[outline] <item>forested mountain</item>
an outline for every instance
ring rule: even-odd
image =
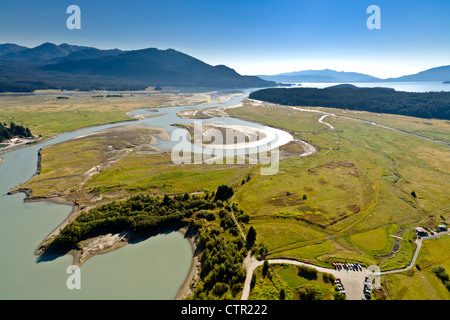
[[[16,53],[20,51],[22,51],[28,49],[28,48],[14,44],[0,44],[0,58],[5,55],[12,53]]]
[[[150,86],[194,87],[221,88],[235,88],[268,87],[275,86],[276,82],[266,81],[254,76],[242,76],[232,69],[222,65],[212,66],[190,56],[172,49],[160,50],[153,48],[132,51],[112,50],[102,50],[94,48],[64,44],[58,46],[50,43],[46,43],[31,49],[12,44],[0,45],[0,91],[26,92],[38,89],[103,90],[142,90]]]
[[[56,60],[55,62],[70,61],[80,60],[87,59],[93,59],[110,56],[115,56],[125,52],[124,51],[117,49],[106,50],[102,50],[94,48],[88,48],[78,51],[76,51],[62,58]]]
[[[172,49],[164,50],[153,48],[148,49],[126,52],[118,55],[72,61],[66,61],[55,64],[51,64],[41,67],[42,70],[56,71],[66,73],[96,76],[116,77],[150,83],[154,85],[176,86],[211,87],[262,87],[274,85],[274,84],[260,79],[256,77],[245,77],[240,75],[232,69],[222,65],[213,67],[197,59]]]
[[[323,89],[309,88],[277,88],[261,90],[251,93],[249,98],[279,104],[293,106],[315,106],[335,108],[382,113],[397,114],[425,118],[445,119],[450,121],[450,92],[437,92],[421,93],[399,92],[389,88],[360,88],[349,85],[341,85]]]
[[[68,55],[81,50],[87,49],[89,47],[83,47],[70,45],[66,44],[62,44],[58,46],[54,44],[50,43],[45,43],[41,45],[34,48],[27,48],[23,50],[18,50],[4,54],[0,57],[5,60],[19,61],[30,62],[48,62],[58,58],[66,57]]]

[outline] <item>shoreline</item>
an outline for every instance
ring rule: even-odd
[[[144,120],[137,117],[133,117],[130,113],[136,110],[140,109],[134,109],[124,114],[130,118],[122,120],[103,123],[95,125],[90,125],[77,128],[56,134],[46,138],[41,137],[36,141],[29,142],[14,146],[5,147],[0,149],[0,166],[4,163],[4,159],[2,156],[8,153],[15,151],[34,145],[38,145],[54,139],[64,134],[71,133],[81,130],[103,126],[119,124],[126,122],[135,123]],[[210,97],[210,101],[202,102],[198,105],[206,105],[215,103],[222,103],[226,102],[236,96],[241,94],[231,94],[226,98],[217,102],[211,98],[211,94],[212,95],[218,92],[216,91],[209,91],[204,93]],[[184,104],[176,104],[173,106],[161,106],[148,109],[156,109],[181,106]],[[162,116],[163,114],[155,115],[149,117]],[[27,96],[31,93],[26,93]]]
[[[56,198],[52,199],[25,199],[24,202],[49,202],[54,204],[72,206],[72,210],[64,220],[53,230],[41,241],[35,250],[35,255],[40,256],[45,252],[44,248],[59,232],[62,229],[68,224],[72,218],[77,216],[81,212],[78,205],[69,202],[61,198]]]
[[[81,130],[83,130],[103,126],[119,124],[126,122],[130,122],[130,124],[136,123],[139,119],[129,118],[131,119],[113,122],[109,122],[101,124],[82,127],[59,133],[52,136],[46,138],[42,138],[38,141],[29,142],[21,145],[4,148],[0,149],[0,164],[1,166],[4,160],[2,156],[15,151],[35,145],[39,145],[57,138],[65,134],[72,133]],[[73,139],[68,139],[71,140]]]
[[[184,300],[190,295],[194,293],[193,291],[200,272],[200,263],[198,255],[198,247],[195,239],[197,234],[188,235],[189,227],[185,227],[178,230],[181,234],[183,234],[185,239],[189,242],[192,252],[192,258],[190,267],[187,275],[184,281],[178,290],[176,295],[173,300]]]
[[[74,249],[64,252],[62,251],[58,253],[62,256],[69,254],[73,256],[73,264],[81,267],[87,260],[97,255],[105,254],[119,249],[131,243],[142,235],[136,235],[126,232],[116,235],[109,234],[86,240],[88,251],[84,252],[84,247],[78,249]],[[189,243],[191,248],[192,256],[190,267],[185,279],[179,288],[173,300],[183,300],[193,293],[199,276],[201,267],[198,256],[198,247],[196,241],[197,233],[190,229],[188,225],[183,226],[171,226],[150,233],[149,237],[160,234],[165,231],[170,230],[174,232],[180,232]],[[32,197],[32,190],[19,187],[7,194],[11,195],[21,193],[25,194],[24,202],[47,202],[62,205],[72,206],[72,210],[64,220],[57,226],[39,243],[34,252],[37,257],[43,257],[46,253],[45,246],[68,224],[83,212],[87,208],[82,208],[76,203],[71,202],[61,197]],[[0,165],[4,163],[4,159],[1,155],[34,145],[40,145],[57,138],[61,135],[86,129],[115,124],[128,123],[133,124],[140,121],[127,113],[127,115],[131,119],[83,127],[56,134],[45,139],[41,138],[37,141],[30,143],[10,147],[0,151]],[[40,168],[40,149],[38,153],[37,167],[33,177],[39,174]],[[226,101],[230,99],[231,97],[227,97]],[[211,104],[211,100],[206,104]]]
[[[86,261],[98,255],[106,254],[120,249],[132,243],[136,240],[143,238],[148,239],[168,231],[177,232],[181,233],[188,242],[190,246],[192,255],[191,263],[185,279],[179,288],[173,300],[183,300],[193,293],[201,268],[198,256],[198,247],[196,241],[197,233],[190,229],[189,225],[180,226],[171,226],[158,228],[158,230],[150,232],[146,234],[134,234],[130,231],[124,231],[118,234],[110,234],[98,236],[90,239],[84,240],[84,246],[80,249],[72,249],[66,252],[60,252],[61,256],[70,255],[73,257],[73,264],[81,268]],[[72,206],[72,210],[64,220],[42,240],[35,250],[34,254],[38,257],[45,255],[45,246],[74,218],[83,213],[78,204],[73,204],[62,198],[25,198],[24,202],[48,202],[61,205],[67,205]],[[28,197],[28,191],[22,189],[14,192],[13,194],[23,193]]]
[[[43,140],[42,138],[38,138],[37,140],[20,144],[18,145],[13,145],[2,148],[0,148],[0,164],[1,166],[4,160],[4,159],[2,156],[15,151],[22,149],[45,142],[48,139]]]

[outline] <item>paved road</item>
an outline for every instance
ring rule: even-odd
[[[400,269],[393,270],[380,272],[381,275],[385,274],[389,274],[403,272],[408,270],[414,267],[416,263],[417,258],[421,248],[423,241],[433,240],[439,238],[439,237],[448,236],[450,235],[450,231],[446,231],[446,232],[435,233],[434,235],[430,235],[426,237],[421,237],[421,239],[416,239],[416,241],[415,241],[417,245],[415,253],[411,262],[407,267]]]
[[[347,299],[350,300],[360,300],[364,298],[363,292],[364,286],[364,279],[368,274],[366,269],[364,268],[360,271],[349,271],[343,270],[339,271],[332,269],[317,266],[293,260],[285,259],[272,259],[268,260],[269,264],[287,264],[301,266],[306,266],[314,268],[319,272],[333,274],[335,277],[340,279],[346,291]],[[254,257],[249,255],[244,261],[244,266],[247,270],[247,275],[241,300],[248,300],[250,292],[250,284],[253,273],[256,268],[263,265],[264,261],[259,261]]]
[[[335,277],[340,279],[346,291],[347,300],[361,300],[365,298],[363,293],[365,277],[372,275],[372,276],[404,272],[414,267],[423,242],[424,241],[435,239],[439,237],[450,235],[450,231],[449,231],[436,234],[432,236],[424,237],[416,240],[417,246],[413,257],[410,264],[404,268],[376,273],[369,272],[365,267],[360,271],[354,271],[338,270],[321,267],[297,261],[298,260],[280,259],[272,259],[268,260],[269,264],[287,264],[300,266],[300,265],[314,268],[319,272],[333,274]],[[240,300],[248,300],[250,289],[251,280],[254,270],[258,267],[263,265],[264,261],[260,261],[249,254],[244,261],[244,268],[246,268],[247,272],[243,293]]]

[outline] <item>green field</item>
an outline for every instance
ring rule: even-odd
[[[288,265],[274,265],[276,266],[271,266],[269,272],[264,276],[262,271],[263,267],[257,268],[254,273],[256,279],[255,284],[250,293],[249,300],[280,300],[280,292],[283,288],[286,295],[284,300],[294,300],[298,299],[296,292],[297,289],[303,286],[307,286],[316,289],[321,295],[322,300],[334,300],[334,284],[324,282],[323,278],[323,274],[319,273],[317,280],[309,280],[298,275],[298,269],[296,266]]]
[[[170,153],[158,153],[152,143],[156,142],[155,137],[164,137],[165,131],[155,128],[148,128],[132,125],[107,130],[94,134],[61,143],[44,148],[41,152],[42,161],[40,174],[36,176],[19,188],[32,188],[34,197],[63,197],[74,202],[92,205],[99,205],[99,200],[106,201],[110,199],[124,199],[136,194],[176,194],[213,192],[221,185],[240,185],[241,181],[250,174],[253,168],[249,165],[176,165],[172,162]]]
[[[217,189],[217,187],[224,184],[231,185],[236,185],[242,181],[248,173],[251,168],[247,165],[232,166],[228,165],[173,165],[170,155],[159,154],[151,155],[141,155],[133,154],[110,166],[94,177],[89,181],[86,187],[89,190],[95,190],[96,193],[104,193],[122,190],[129,192],[140,192],[162,194],[176,194],[202,192],[211,192]]]
[[[449,274],[450,268],[450,256],[448,248],[450,247],[450,238],[447,236],[446,238],[424,241],[415,268],[407,272],[396,274],[385,275],[382,278],[383,291],[386,292],[387,299],[398,300],[450,300],[450,293],[432,271],[435,266],[443,266]]]
[[[415,248],[411,241],[415,236],[412,230],[419,225],[432,228],[442,220],[450,209],[446,194],[450,187],[449,171],[450,165],[449,148],[445,145],[426,141],[406,134],[373,126],[363,122],[335,117],[324,119],[337,128],[335,132],[327,131],[327,126],[317,122],[321,115],[282,108],[276,109],[277,117],[272,117],[273,107],[253,106],[227,110],[231,115],[288,129],[298,138],[310,142],[319,150],[316,155],[304,158],[291,157],[281,161],[277,175],[263,176],[253,165],[173,165],[169,153],[142,153],[152,135],[160,133],[149,131],[145,134],[109,131],[60,144],[43,149],[42,173],[21,187],[32,188],[34,196],[59,195],[74,201],[92,205],[101,200],[124,198],[141,193],[158,195],[213,192],[220,184],[232,185],[235,190],[234,200],[251,216],[251,224],[257,231],[259,241],[269,248],[269,257],[288,257],[328,267],[332,261],[356,261],[366,265],[377,264],[384,270],[408,266]],[[396,242],[391,235],[401,236],[404,240],[394,254],[389,256]],[[251,180],[241,184],[250,174]],[[411,195],[412,190],[417,194],[416,199]]]
[[[136,109],[162,107],[178,105],[200,104],[211,102],[210,96],[206,94],[135,94],[131,93],[125,94],[120,97],[110,97],[97,93],[81,93],[70,95],[68,99],[57,99],[59,92],[44,92],[44,94],[30,95],[20,95],[16,94],[4,95],[0,96],[0,121],[6,123],[12,122],[29,127],[33,134],[40,135],[45,138],[52,137],[58,134],[85,127],[132,120],[126,113]],[[104,97],[95,97],[100,95]]]
[[[324,119],[335,127],[335,132],[330,132],[327,126],[317,122],[322,115],[317,113],[294,111],[289,108],[277,108],[275,118],[273,105],[267,104],[260,106],[251,105],[227,110],[233,116],[284,128],[291,131],[297,138],[307,141],[320,149],[316,156],[300,159],[290,159],[282,161],[278,175],[256,177],[237,192],[235,198],[251,216],[251,222],[260,236],[260,240],[268,245],[270,257],[289,257],[326,266],[333,260],[357,261],[367,264],[378,264],[384,270],[406,266],[410,262],[415,246],[408,241],[414,238],[413,228],[418,225],[434,228],[443,218],[447,219],[450,208],[447,191],[450,187],[450,150],[448,146],[423,140],[407,134],[374,126],[361,121],[329,116]],[[404,239],[395,255],[386,259],[395,244],[392,236],[398,232]],[[416,124],[417,118],[396,117],[397,125],[407,127],[410,122]],[[428,125],[430,131],[446,131],[444,121],[433,121],[433,125]],[[363,113],[372,120],[376,122],[377,114]],[[417,199],[411,195],[412,190],[416,192]]]
[[[378,114],[367,112],[356,111],[330,108],[314,108],[335,114],[369,121],[373,121],[379,124],[400,130],[402,130],[420,135],[432,139],[436,139],[450,143],[450,138],[449,134],[450,130],[450,122],[444,120],[426,119],[402,116],[401,115],[385,114]]]

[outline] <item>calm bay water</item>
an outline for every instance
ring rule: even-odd
[[[47,202],[31,203],[23,203],[24,195],[0,197],[1,212],[0,217],[0,253],[1,257],[0,272],[0,299],[149,299],[173,299],[188,273],[192,257],[192,252],[190,246],[181,233],[162,234],[136,244],[132,244],[113,252],[90,259],[81,267],[81,290],[67,290],[66,282],[69,275],[66,271],[73,261],[70,255],[59,257],[52,261],[39,262],[33,252],[40,241],[70,213],[71,207],[52,204]]]
[[[429,92],[436,91],[434,92],[446,91],[450,91],[450,84],[444,84],[441,82],[435,82],[432,81],[428,82],[369,82],[353,83],[349,83],[359,87],[381,87],[392,88],[397,91],[416,92]],[[325,88],[336,85],[342,84],[344,83],[301,83],[301,87]]]

